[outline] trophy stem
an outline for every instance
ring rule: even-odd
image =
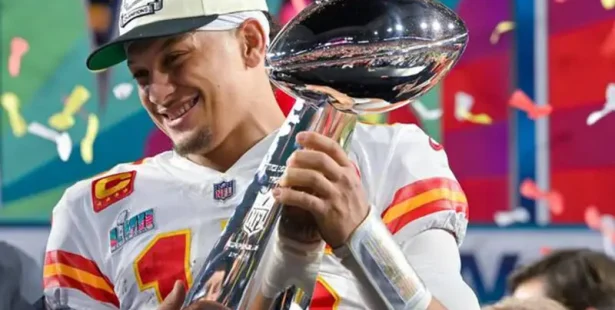
[[[313,126],[309,130],[317,132],[334,140],[339,144],[347,151],[351,140],[358,117],[353,113],[349,113],[337,110],[332,104],[324,104],[318,111],[314,118],[315,120]]]
[[[183,306],[189,305],[199,300],[213,301],[223,308],[232,309],[251,309],[252,300],[260,288],[260,281],[253,281],[279,218],[282,208],[273,197],[272,192],[285,169],[286,162],[293,152],[299,147],[296,143],[296,136],[299,132],[309,130],[318,132],[334,140],[347,150],[357,121],[357,115],[340,111],[324,99],[308,103],[300,99],[296,102],[258,169],[251,184],[247,188],[242,201],[238,206],[195,279]],[[222,287],[218,290],[211,291],[215,287]]]

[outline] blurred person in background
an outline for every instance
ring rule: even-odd
[[[571,310],[610,310],[615,309],[615,261],[603,253],[586,249],[567,249],[555,251],[537,261],[517,269],[511,274],[508,280],[510,290],[514,296],[520,299],[537,296],[546,296],[559,302]]]
[[[90,70],[103,70],[125,61],[137,84],[141,103],[156,126],[173,140],[174,150],[134,163],[120,164],[99,176],[79,182],[67,189],[53,211],[53,222],[47,247],[45,282],[47,303],[82,309],[179,309],[190,285],[220,235],[224,221],[231,216],[251,183],[258,168],[280,130],[285,131],[295,123],[286,120],[275,99],[265,67],[265,58],[270,31],[265,0],[208,0],[142,1],[126,0],[121,4],[119,37],[90,55],[86,64]],[[311,309],[385,309],[377,287],[368,278],[346,246],[355,231],[377,238],[384,249],[378,254],[406,258],[399,261],[407,296],[391,295],[410,309],[479,310],[477,298],[461,277],[459,248],[467,228],[467,200],[448,164],[447,154],[416,125],[375,126],[357,124],[348,156],[334,140],[313,132],[304,132],[296,137],[301,149],[290,158],[273,196],[277,202],[314,215],[318,231],[310,243],[299,243],[280,233],[275,237],[279,255],[286,262],[289,247],[303,247],[297,252],[314,254],[292,260],[309,260],[310,267],[300,269],[319,281],[313,295]],[[262,288],[270,289],[267,298],[271,300],[293,274],[269,272]],[[322,258],[323,240],[332,250]]]
[[[32,309],[32,304],[41,296],[42,292],[41,269],[34,259],[19,249],[5,242],[0,241],[0,310],[21,310]]]
[[[558,302],[548,298],[544,297],[536,296],[538,297],[533,297],[522,299],[512,297],[506,298],[496,304],[481,308],[483,310],[569,310]]]

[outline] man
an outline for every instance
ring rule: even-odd
[[[264,66],[269,27],[263,11],[267,10],[265,0],[152,0],[148,1],[124,1],[120,15],[120,37],[88,57],[88,68],[98,71],[126,60],[138,86],[141,103],[156,125],[173,141],[174,150],[136,163],[119,165],[100,176],[80,182],[68,189],[54,210],[45,268],[45,291],[48,299],[53,299],[55,291],[66,292],[69,306],[79,309],[145,309],[150,308],[179,309],[185,293],[250,182],[284,120],[275,100]],[[296,140],[304,149],[292,155],[275,195],[276,201],[312,213],[321,237],[333,248],[323,259],[310,309],[386,309],[387,296],[356,267],[357,261],[342,251],[359,236],[370,236],[371,226],[385,229],[386,254],[402,258],[389,262],[391,268],[404,267],[388,285],[403,284],[402,291],[392,291],[412,309],[478,309],[477,298],[461,278],[458,245],[465,235],[467,201],[448,166],[445,153],[417,127],[412,125],[374,126],[358,125],[354,136],[349,157],[334,141],[314,133],[301,133]],[[220,285],[207,293],[218,297]],[[223,274],[215,283],[224,283]]]
[[[571,310],[590,310],[615,309],[615,261],[603,253],[585,249],[568,249],[556,251],[533,263],[515,270],[508,279],[509,287],[514,296],[520,298],[525,298],[537,296],[546,296],[559,302]]]
[[[568,310],[563,306],[559,303],[551,299],[544,297],[534,297],[526,299],[507,298],[493,305],[485,307],[481,310]]]

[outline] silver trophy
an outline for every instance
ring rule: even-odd
[[[387,112],[405,105],[423,95],[442,79],[463,53],[468,39],[467,28],[458,15],[437,1],[427,0],[323,0],[314,2],[287,24],[271,44],[267,58],[270,77],[275,85],[295,97],[297,101],[256,173],[240,204],[204,264],[188,294],[185,306],[203,298],[223,309],[259,309],[252,300],[260,285],[254,278],[272,234],[284,208],[275,202],[271,193],[285,169],[286,160],[297,148],[295,137],[297,133],[306,130],[315,131],[334,139],[347,150],[359,115]],[[277,309],[288,309],[292,301],[305,308],[311,297],[292,286],[278,298]],[[298,231],[286,233],[300,240],[313,238],[314,224],[306,216],[304,225],[284,225],[290,222],[298,223],[291,215],[280,221],[281,227],[298,227]],[[219,284],[222,288],[213,295],[209,288]]]

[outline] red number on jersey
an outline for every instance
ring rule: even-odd
[[[309,308],[312,310],[325,310],[338,309],[340,301],[339,295],[335,291],[321,276],[318,276],[315,287],[311,302]]]
[[[173,232],[157,235],[146,247],[137,258],[133,265],[136,276],[138,286],[141,292],[147,289],[154,289],[159,302],[162,302],[167,295],[172,291],[174,284],[177,280],[182,280],[187,288],[192,284],[190,268],[190,230],[182,230]]]

